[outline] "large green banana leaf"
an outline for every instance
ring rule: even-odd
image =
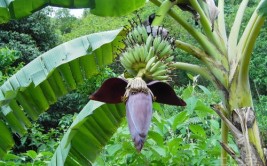
[[[144,5],[146,1],[144,0],[0,0],[0,24],[6,22],[7,22],[11,19],[16,19],[31,15],[34,12],[43,8],[47,6],[53,6],[71,8],[90,8],[91,10],[90,12],[96,15],[103,16],[119,16],[124,15],[137,9]]]
[[[90,101],[83,109],[76,118],[67,132],[64,136],[53,157],[49,165],[54,166],[59,166],[66,165],[64,166],[86,165],[90,165],[94,161],[104,145],[107,143],[110,138],[115,132],[119,126],[122,120],[125,116],[125,104],[105,104],[100,102],[94,101]]]
[[[1,118],[4,122],[0,121],[0,158],[4,155],[8,149],[12,147],[14,142],[12,138],[10,129],[15,133],[22,134],[26,133],[26,128],[31,126],[30,119],[36,120],[40,114],[48,109],[50,105],[56,102],[58,97],[62,96],[74,89],[87,78],[92,76],[100,71],[101,67],[112,63],[118,52],[124,45],[121,41],[125,34],[122,29],[93,34],[81,37],[60,45],[49,51],[41,55],[16,73],[3,84],[0,88],[0,113]]]

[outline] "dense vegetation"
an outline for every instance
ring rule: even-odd
[[[218,116],[213,111],[210,107],[211,104],[220,102],[218,95],[214,88],[205,81],[197,76],[193,76],[184,72],[177,71],[173,84],[177,92],[187,102],[188,106],[184,109],[163,105],[155,104],[151,130],[150,131],[143,151],[140,155],[133,148],[128,129],[125,121],[112,138],[97,159],[96,164],[121,165],[146,165],[151,164],[170,165],[174,163],[181,163],[181,165],[216,165],[219,163],[220,151],[220,145],[218,141],[220,138],[220,125]],[[62,42],[87,34],[117,28],[127,24],[134,15],[128,15],[121,18],[104,18],[88,14],[85,10],[83,17],[80,19],[73,17],[67,9],[58,10],[53,18],[47,16],[51,9],[45,9],[26,18],[0,25],[0,70],[0,83],[17,71],[21,66],[25,65],[37,56]],[[62,98],[46,112],[42,115],[25,136],[21,137],[14,135],[16,141],[16,145],[0,163],[4,165],[44,165],[49,161],[61,139],[63,134],[74,119],[77,112],[79,112],[88,101],[88,95],[94,92],[101,84],[105,79],[117,75],[122,68],[116,63],[104,69],[102,73],[85,81],[85,83],[76,90]],[[267,61],[265,54],[267,51],[265,46],[267,31],[267,25],[265,25],[259,37],[253,53],[250,74],[255,106],[262,137],[265,145],[267,144],[267,118],[266,114],[267,106]],[[166,19],[163,24],[170,29],[171,34],[191,41],[192,43],[196,42],[188,36],[184,36],[183,29],[179,32],[172,31],[172,26],[176,26],[171,19]],[[196,59],[191,58],[181,51],[176,50],[177,54],[176,59],[184,61],[199,63]],[[155,11],[153,7],[149,6],[139,13],[142,20]],[[225,12],[232,13],[238,8],[234,5],[228,5]],[[190,14],[186,13],[189,21],[193,21]],[[231,14],[227,21],[232,24]],[[251,9],[255,8],[254,3],[250,4]],[[232,148],[237,149],[233,143]],[[231,165],[235,162],[230,160]],[[245,17],[245,22],[249,19]]]

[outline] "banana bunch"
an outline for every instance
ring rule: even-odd
[[[166,40],[160,36],[156,36],[155,39],[153,36],[149,35],[146,42],[146,47],[148,51],[152,46],[154,49],[154,55],[155,53],[157,57],[158,56],[159,60],[160,59],[168,58],[173,52],[173,50],[172,46],[168,40]]]
[[[143,25],[139,25],[135,27],[128,33],[126,43],[137,44],[141,44],[145,42],[148,36],[146,29]]]
[[[149,81],[153,80],[168,81],[171,79],[169,75],[171,71],[170,65],[174,59],[173,52],[173,47],[172,43],[168,37],[160,35],[155,36],[151,34],[148,35],[148,33],[143,25],[138,25],[140,26],[135,27],[129,32],[125,41],[126,45],[128,46],[125,50],[120,57],[121,64],[122,64],[129,74],[135,77],[140,76],[140,72],[142,72],[142,76],[144,80]],[[126,44],[129,43],[129,45]]]
[[[140,45],[136,44],[132,49],[131,47],[127,48],[125,52],[124,51],[120,57],[120,59],[121,63],[127,71],[131,74],[135,75],[141,69],[145,67],[146,57],[148,53],[144,45]]]

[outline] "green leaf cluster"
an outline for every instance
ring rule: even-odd
[[[51,49],[57,45],[59,41],[57,35],[55,34],[54,27],[48,15],[50,13],[49,8],[41,11],[37,12],[30,16],[19,20],[13,20],[9,22],[4,24],[0,24],[0,48],[5,47],[21,52],[21,55],[18,61],[26,64],[28,63],[41,54]]]

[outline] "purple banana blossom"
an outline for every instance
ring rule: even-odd
[[[141,92],[134,94],[130,94],[126,103],[126,113],[128,124],[129,129],[136,148],[139,152],[140,152],[143,147],[145,140],[146,136],[148,132],[151,121],[152,115],[152,96],[149,94],[147,94]]]
[[[119,78],[110,78],[103,83],[100,89],[90,96],[90,99],[108,103],[115,103],[126,102],[126,113],[128,124],[129,130],[135,145],[136,149],[140,152],[143,147],[149,128],[151,122],[152,114],[152,104],[153,100],[157,102],[167,104],[179,106],[185,106],[186,104],[182,99],[177,96],[172,88],[166,83],[158,81],[153,81],[147,84],[140,78],[133,81],[129,81]]]

